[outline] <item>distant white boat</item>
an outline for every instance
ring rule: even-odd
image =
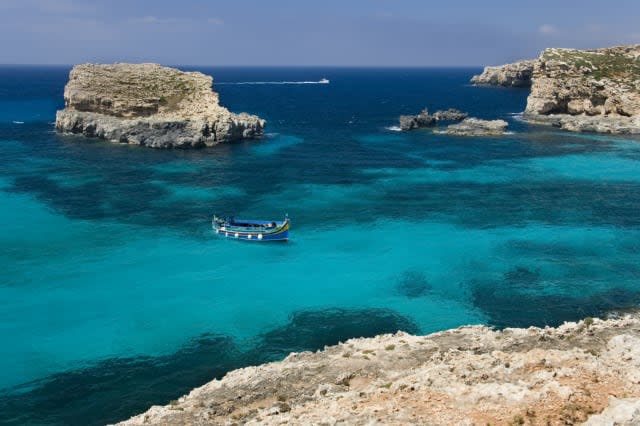
[[[330,82],[327,78],[323,78],[317,83],[324,84],[329,84]]]

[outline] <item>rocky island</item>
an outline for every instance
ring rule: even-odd
[[[475,85],[532,86],[523,117],[533,123],[550,124],[569,131],[621,134],[640,134],[640,44],[605,48],[584,50],[552,48],[544,50],[538,59],[495,67],[486,67],[482,75],[473,77],[471,81]]]
[[[55,127],[59,132],[81,134],[114,142],[141,145],[154,148],[190,148],[212,146],[222,142],[261,137],[266,122],[257,116],[244,113],[236,114],[219,105],[218,94],[212,90],[213,77],[197,72],[186,72],[154,64],[119,64],[85,64],[74,66],[64,91],[65,108],[57,112]]]
[[[448,125],[446,129],[437,133],[461,136],[492,136],[504,134],[508,124],[505,120],[483,120],[472,117],[468,117],[468,113],[452,108],[445,110],[438,110],[434,114],[430,114],[428,108],[424,108],[418,115],[401,115],[399,119],[400,129],[406,131],[417,129],[433,127],[440,123],[453,122],[456,123]]]
[[[220,380],[215,380],[164,406],[154,406],[146,412],[121,423],[121,425],[179,425],[230,424],[265,425],[296,424],[340,424],[565,425],[585,422],[589,425],[640,425],[640,317],[636,314],[615,319],[603,320],[588,318],[577,323],[567,323],[557,328],[506,329],[498,331],[482,326],[468,326],[424,336],[400,333],[353,339],[317,352],[292,353],[284,361],[232,371]]]
[[[503,135],[508,127],[508,123],[503,120],[483,120],[475,118],[465,118],[461,123],[449,125],[443,132],[445,134],[460,136],[496,136]]]
[[[401,115],[399,118],[400,129],[404,131],[412,130],[421,128],[432,127],[441,122],[452,121],[460,121],[466,118],[468,114],[459,110],[452,108],[445,110],[438,110],[432,116],[429,112],[428,108],[424,108],[418,115]]]

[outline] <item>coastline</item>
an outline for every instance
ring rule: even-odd
[[[317,352],[292,353],[285,360],[231,371],[222,380],[214,380],[163,407],[154,405],[148,411],[117,424],[124,426],[151,424],[277,424],[290,423],[323,424],[369,424],[378,421],[390,424],[414,423],[457,424],[542,424],[572,424],[589,420],[600,425],[608,419],[631,422],[640,421],[640,312],[606,320],[587,318],[576,323],[566,323],[556,328],[508,328],[498,331],[485,326],[466,326],[423,336],[412,335],[401,332],[368,338],[355,338]]]

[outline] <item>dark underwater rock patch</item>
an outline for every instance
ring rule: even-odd
[[[83,368],[55,374],[41,380],[26,384],[23,388],[9,389],[10,393],[0,394],[0,411],[3,425],[45,424],[50,425],[101,425],[121,420],[146,409],[152,404],[166,404],[171,400],[212,379],[221,377],[228,371],[242,366],[241,354],[231,338],[217,335],[203,335],[173,354],[154,357],[111,358]]]
[[[552,295],[547,294],[537,295],[530,292],[522,292],[498,282],[472,283],[471,294],[473,304],[487,315],[489,324],[498,328],[513,327],[521,327],[526,328],[532,326],[542,327],[549,326],[556,327],[567,321],[576,321],[586,317],[604,317],[610,312],[637,307],[640,303],[640,290],[632,290],[625,288],[613,288],[603,292],[584,296],[574,296]]]
[[[406,270],[398,278],[396,284],[396,288],[399,293],[410,299],[421,297],[429,293],[432,288],[427,279],[425,274],[421,271],[413,270]]]
[[[230,370],[282,359],[291,352],[312,351],[355,337],[370,337],[385,333],[394,333],[400,330],[415,334],[420,331],[413,321],[388,309],[334,309],[303,311],[292,314],[288,323],[257,336],[254,346],[245,351],[241,350],[231,337],[212,334],[204,334],[172,354],[150,357],[111,358],[73,370],[60,373],[0,393],[1,424],[21,426],[26,424],[67,425],[101,425],[122,420],[145,410],[152,405],[159,404],[164,405],[210,380],[223,377]]]
[[[291,315],[289,322],[285,325],[266,332],[260,336],[260,340],[250,356],[260,362],[264,362],[282,358],[288,353],[319,349],[356,337],[371,337],[381,334],[402,331],[414,334],[419,332],[418,326],[411,320],[389,309],[371,308],[367,309],[332,309],[297,312]]]
[[[541,276],[539,271],[530,269],[526,267],[520,265],[508,271],[504,275],[505,281],[511,285],[519,286],[524,287],[533,287],[539,284]]]

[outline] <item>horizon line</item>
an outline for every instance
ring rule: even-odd
[[[175,67],[208,67],[231,68],[350,68],[354,69],[379,68],[387,68],[391,69],[396,68],[414,68],[418,69],[435,68],[481,68],[487,65],[394,65],[324,65],[320,64],[308,65],[292,65],[288,64],[278,65],[244,64],[226,64],[222,65],[208,64],[168,64],[156,62],[149,62],[145,61],[139,62],[113,61],[115,62],[80,62],[72,64],[55,63],[0,63],[0,67],[72,67],[76,65],[89,63],[94,64],[112,64],[123,63],[132,64],[155,63],[162,66]]]

